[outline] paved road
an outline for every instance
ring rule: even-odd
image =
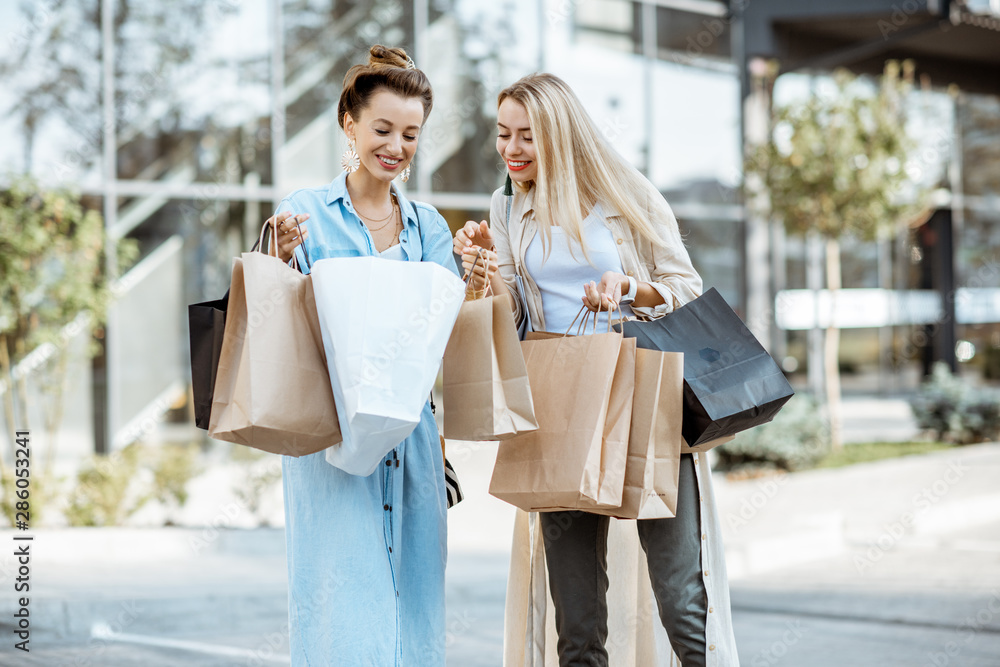
[[[749,502],[756,512],[744,522],[726,522],[737,639],[743,666],[1000,667],[1000,505],[994,498],[1000,473],[1000,446],[982,446],[834,471],[815,471],[778,479],[719,483],[720,514],[737,517]],[[282,529],[203,531],[183,529],[38,530],[33,554],[32,651],[27,655],[12,651],[10,558],[6,556],[12,533],[0,531],[0,599],[0,665],[194,666],[287,664],[285,564]],[[510,509],[484,494],[493,450],[486,444],[451,449],[470,498],[451,512],[447,624],[450,667],[495,667],[500,664],[503,602],[511,519]],[[898,537],[895,527],[909,511],[915,515]],[[922,488],[930,489],[932,502],[915,504]],[[957,460],[963,475],[946,477],[950,465]]]
[[[866,588],[817,580],[824,569],[837,570],[838,562],[815,563],[779,578],[733,584],[734,622],[743,666],[840,667],[844,665],[930,667],[943,665],[979,667],[1000,666],[1000,588],[951,585],[941,579],[920,590],[899,590],[887,580]],[[0,664],[59,666],[77,665],[165,667],[183,664],[193,667],[288,664],[284,592],[270,581],[257,582],[261,595],[247,595],[254,582],[243,580],[243,592],[219,586],[207,596],[195,600],[168,596],[171,579],[183,573],[165,563],[149,562],[143,571],[158,574],[163,586],[156,597],[128,596],[127,585],[106,595],[68,596],[62,607],[63,634],[42,627],[35,632],[31,656],[17,656],[3,647]],[[448,636],[450,667],[497,667],[500,661],[505,555],[470,554],[453,558],[449,589]],[[934,569],[944,570],[989,562],[980,555],[960,554],[931,548],[925,551],[902,550],[895,556]],[[86,620],[93,625],[100,621],[119,633],[113,641],[89,636]],[[79,574],[96,583],[100,574],[84,570]],[[838,566],[846,572],[852,564],[841,562]]]
[[[959,665],[970,667],[1000,666],[1000,591],[997,554],[928,547],[901,548],[890,556],[877,580],[849,582],[854,567],[849,556],[787,569],[779,576],[762,577],[733,584],[734,622],[743,666],[785,665],[806,667]],[[63,575],[61,600],[45,610],[45,594],[35,602],[39,620],[49,620],[33,634],[31,656],[14,656],[6,644],[0,652],[0,664],[37,665],[165,666],[279,665],[288,663],[283,578],[272,573],[284,566],[280,556],[252,555],[202,562],[200,570],[154,560],[133,569],[86,566],[76,569],[77,585]],[[500,661],[505,554],[453,554],[449,576],[448,638],[450,667],[497,667]],[[895,575],[912,571],[954,573],[905,584]],[[278,531],[256,536],[260,542],[280,542]],[[118,633],[113,640],[101,639],[100,624]],[[976,572],[987,574],[981,585],[974,582]]]

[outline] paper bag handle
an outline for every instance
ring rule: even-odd
[[[483,260],[484,272],[488,273],[488,256],[484,248],[477,248],[477,254],[474,263],[469,272],[465,277],[466,283],[466,295],[472,290],[472,294],[475,294],[476,290],[472,289],[471,284],[475,269],[481,259]],[[489,295],[492,286],[487,274],[486,279],[486,287],[483,293],[482,297],[475,298],[484,298]]]
[[[596,334],[599,313],[603,311],[602,307],[596,312],[591,311],[584,305],[570,324],[565,334],[567,336],[582,312],[587,311],[582,321],[576,331],[576,335],[580,335],[585,332],[591,316],[593,314],[593,327],[592,334]],[[612,301],[609,305],[609,315],[607,329],[606,333],[611,333],[612,321],[611,313],[617,310],[619,314],[618,322],[621,323],[625,320],[620,307],[616,302]]]
[[[585,305],[580,308],[580,309],[576,315],[567,328],[563,335],[569,336],[574,324],[576,324],[582,313],[587,309]],[[582,323],[581,321],[581,326],[584,326],[587,320],[587,316],[586,315]],[[580,332],[580,326],[577,329],[577,336]]]
[[[277,251],[277,246],[272,226],[269,222],[265,222],[262,227],[257,243],[254,247],[260,247],[262,253],[266,254],[273,257],[278,258]],[[299,269],[296,255],[293,251],[291,267],[298,271]],[[267,242],[265,246],[264,240],[266,232],[271,229],[271,233],[267,235]],[[305,252],[304,245],[302,250]]]
[[[265,232],[268,228],[272,228],[272,232],[268,239],[274,238],[273,228],[266,220],[262,227],[260,235],[254,249],[262,245]],[[304,242],[300,245],[304,256],[307,267],[311,266],[311,262],[308,251]],[[292,258],[293,263],[292,267],[299,271],[299,267],[295,253],[293,251]],[[275,242],[275,250],[273,255],[271,255],[269,242],[268,250],[264,253],[272,256],[277,257],[277,248]],[[296,222],[296,228],[300,236],[302,233],[300,223]]]

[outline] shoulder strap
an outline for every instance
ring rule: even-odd
[[[513,197],[512,182],[508,172],[505,182],[503,194],[507,197],[506,214],[506,222],[509,234],[510,211],[511,211]]]
[[[410,204],[415,214],[418,237],[421,247],[421,258],[423,255],[424,238],[422,233],[421,218],[421,210],[419,206],[415,206],[411,201]],[[398,194],[397,196],[397,203],[398,201]]]
[[[518,329],[518,336],[520,340],[524,340],[527,332],[533,330],[527,308],[527,302],[523,279],[521,275],[521,269],[518,259],[518,254],[515,250],[512,254],[514,258],[515,270],[515,280],[518,288],[519,296],[524,315],[524,317]],[[508,173],[505,183],[503,193],[506,197],[506,219],[507,233],[510,234],[510,216],[513,198],[513,192],[511,179]]]

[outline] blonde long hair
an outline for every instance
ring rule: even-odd
[[[672,229],[661,229],[649,219],[650,208],[667,206],[662,196],[646,178],[615,151],[601,134],[573,91],[562,79],[547,73],[537,73],[522,78],[500,92],[497,105],[509,98],[523,105],[529,118],[538,164],[536,182],[516,185],[525,191],[535,186],[534,210],[547,248],[551,242],[551,227],[554,222],[587,253],[582,240],[582,220],[588,210],[598,203],[613,207],[642,238],[657,246],[665,245],[664,236],[681,241],[675,221]]]

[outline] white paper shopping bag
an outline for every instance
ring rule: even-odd
[[[442,266],[429,262],[408,262],[369,257],[323,259],[316,262],[311,271],[316,302],[343,441],[325,451],[327,462],[354,475],[370,475],[384,456],[402,442],[415,428],[439,371],[443,354],[464,299],[465,283]]]

